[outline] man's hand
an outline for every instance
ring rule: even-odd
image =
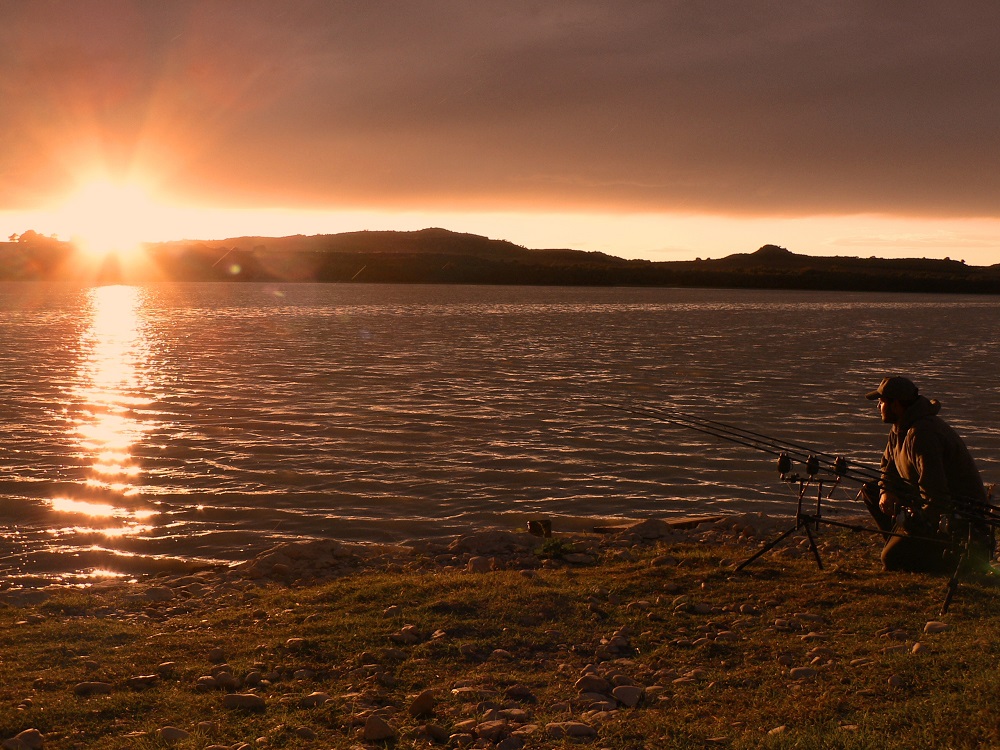
[[[884,492],[880,495],[879,506],[881,511],[891,517],[895,517],[898,510],[898,504],[894,497]]]

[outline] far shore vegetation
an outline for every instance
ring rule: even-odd
[[[95,283],[174,281],[394,283],[687,287],[1000,294],[1000,266],[970,266],[960,260],[829,257],[801,255],[771,244],[751,253],[738,253],[719,259],[661,262],[622,259],[609,254],[565,249],[529,249],[505,241],[433,228],[411,232],[365,232],[276,238],[244,237],[215,241],[183,241],[145,245],[137,251],[98,258],[83,255],[73,245],[29,230],[0,244],[0,280],[53,280]]]

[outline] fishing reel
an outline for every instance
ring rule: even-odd
[[[792,460],[786,452],[780,452],[777,467],[781,480],[791,483],[803,481],[799,474],[790,474],[792,466]],[[820,460],[816,455],[810,454],[805,461],[805,471],[809,481],[813,480],[820,470]],[[844,457],[837,457],[833,464],[833,472],[838,481],[848,473],[848,463]]]

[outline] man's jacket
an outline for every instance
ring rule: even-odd
[[[986,502],[987,496],[980,474],[965,444],[955,431],[937,415],[941,407],[939,402],[921,396],[905,413],[900,421],[891,428],[886,449],[882,458],[883,489],[900,500],[906,505],[915,506],[924,512],[925,520],[935,526],[939,516],[972,501],[976,503]]]

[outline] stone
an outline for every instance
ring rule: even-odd
[[[250,693],[232,693],[223,697],[223,707],[227,709],[250,711],[264,711],[266,707],[266,702],[261,696]]]
[[[373,714],[366,720],[363,732],[363,736],[366,741],[373,742],[377,742],[389,740],[395,738],[396,734],[395,730],[382,718]]]
[[[169,743],[178,742],[185,740],[191,737],[190,733],[177,727],[171,726],[165,726],[158,730],[158,735],[165,741]]]
[[[167,677],[173,674],[176,667],[176,663],[171,661],[167,661],[157,665],[157,673],[162,677]]]
[[[643,694],[643,690],[640,686],[621,685],[613,689],[612,694],[615,699],[623,705],[630,708],[636,707],[641,699]]]
[[[934,634],[943,632],[949,629],[949,625],[946,623],[938,621],[930,621],[925,624],[924,631],[925,634]]]
[[[493,555],[536,546],[537,540],[529,535],[497,530],[485,530],[456,539],[449,546],[449,551],[458,553],[465,552],[480,555]]]
[[[580,693],[594,693],[606,695],[611,693],[612,687],[611,682],[597,675],[587,674],[577,680],[574,686]]]
[[[331,699],[330,695],[324,692],[312,692],[309,695],[302,697],[299,703],[300,707],[305,708],[312,708],[322,706]]]
[[[654,540],[672,536],[673,532],[672,527],[663,520],[650,518],[636,523],[627,528],[629,533],[639,536],[642,540]]]
[[[438,724],[429,723],[422,726],[422,731],[433,741],[439,744],[443,744],[447,743],[450,735],[446,729]]]
[[[547,737],[554,739],[561,739],[566,737],[580,739],[584,739],[596,737],[597,733],[595,729],[589,725],[582,722],[570,721],[564,722],[553,722],[546,725],[545,730]]]
[[[44,738],[41,732],[35,728],[31,728],[23,731],[16,735],[13,739],[18,745],[14,746],[20,750],[22,747],[25,750],[42,750],[44,743]]]
[[[144,592],[145,597],[150,601],[155,602],[164,602],[171,601],[175,595],[171,589],[161,586],[152,586]]]
[[[475,733],[478,738],[483,739],[493,744],[495,744],[504,739],[510,734],[510,728],[508,724],[505,720],[495,720],[481,723],[475,726]]]
[[[678,562],[677,558],[670,555],[661,555],[653,558],[650,562],[651,567],[668,567],[676,566]]]
[[[790,669],[789,676],[794,680],[803,681],[815,679],[818,673],[817,670],[810,667],[798,667]]]
[[[474,556],[469,559],[467,566],[468,573],[485,573],[490,571],[492,566],[492,562],[490,558],[483,556]]]
[[[218,688],[218,683],[215,677],[209,675],[205,675],[198,678],[196,682],[196,689],[201,690],[212,690]]]
[[[108,683],[95,681],[85,681],[77,684],[74,688],[74,694],[85,697],[93,695],[108,694],[112,692],[112,685]]]
[[[140,676],[129,677],[126,683],[128,687],[134,690],[144,690],[155,686],[159,683],[160,679],[159,675],[138,675]]]
[[[524,746],[524,741],[521,737],[515,736],[510,736],[496,744],[496,750],[521,750]]]
[[[432,714],[436,701],[436,691],[433,689],[426,689],[414,698],[409,707],[409,712],[412,717],[417,718],[427,716]]]

